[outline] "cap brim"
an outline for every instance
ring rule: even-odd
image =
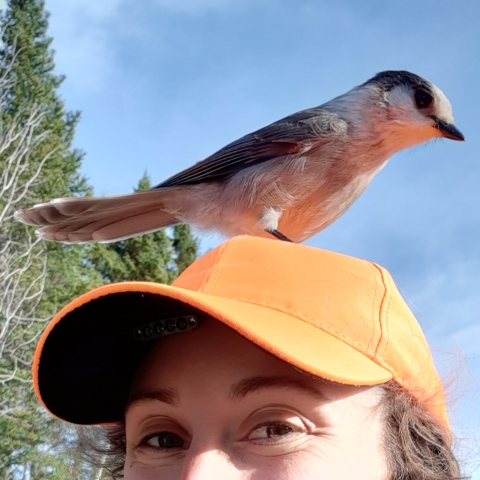
[[[270,353],[304,371],[329,380],[350,385],[371,385],[380,384],[392,379],[392,374],[359,351],[306,321],[269,307],[188,290],[177,287],[145,282],[128,282],[100,287],[78,298],[58,313],[50,323],[38,343],[33,362],[33,377],[36,394],[45,407],[54,415],[67,421],[80,424],[104,424],[121,420],[132,375],[146,352],[146,343],[133,340],[132,328],[146,323],[151,317],[166,318],[172,315],[193,313],[191,309],[197,310],[222,322]],[[132,301],[128,292],[133,293],[146,301]],[[154,305],[146,298],[155,300]]]

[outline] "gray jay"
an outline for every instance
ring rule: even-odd
[[[443,92],[432,83],[408,71],[385,71],[338,97],[320,106],[296,113],[234,141],[206,159],[179,173],[147,191],[124,195],[105,197],[60,198],[16,212],[16,218],[27,224],[43,227],[37,232],[41,238],[67,243],[112,242],[154,231],[180,223],[188,223],[201,230],[213,230],[228,236],[243,234],[275,237],[296,242],[302,242],[323,229],[340,217],[361,194],[394,153],[435,138],[443,137],[455,140],[465,140],[462,134],[455,126],[450,103]]]

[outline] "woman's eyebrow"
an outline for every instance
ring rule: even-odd
[[[230,399],[243,399],[246,395],[266,389],[276,389],[281,388],[295,390],[313,397],[320,400],[328,400],[328,398],[319,390],[310,385],[309,383],[303,380],[286,376],[257,376],[244,379],[232,385],[229,392]],[[148,402],[153,401],[159,401],[175,407],[181,406],[180,397],[177,391],[171,388],[166,388],[148,392],[141,392],[130,397],[125,410],[129,409],[134,403]]]
[[[308,382],[301,379],[284,376],[256,376],[239,381],[231,386],[229,397],[233,399],[240,399],[251,393],[257,392],[264,389],[275,388],[285,388],[299,391],[304,394],[310,395],[317,399],[324,400],[324,401],[329,399],[319,390],[315,388]]]
[[[131,396],[128,401],[126,409],[130,408],[133,403],[148,402],[153,400],[162,402],[172,406],[178,407],[181,404],[179,395],[177,391],[173,389],[169,388],[159,389],[154,391],[146,392],[142,392]]]

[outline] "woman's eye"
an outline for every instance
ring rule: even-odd
[[[264,425],[258,427],[249,435],[248,440],[259,440],[272,439],[278,437],[283,437],[291,434],[295,431],[291,426],[284,424],[270,424]]]
[[[268,438],[283,436],[291,433],[293,430],[290,426],[286,425],[275,425],[271,426],[266,426],[266,431]]]
[[[160,432],[153,435],[148,438],[144,443],[150,447],[162,449],[183,448],[184,442],[182,438],[175,434],[170,432]]]

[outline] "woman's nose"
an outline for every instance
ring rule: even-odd
[[[248,478],[234,465],[228,455],[223,451],[215,449],[211,449],[200,452],[190,452],[184,461],[181,480],[220,480],[224,479],[233,480],[244,480]]]

